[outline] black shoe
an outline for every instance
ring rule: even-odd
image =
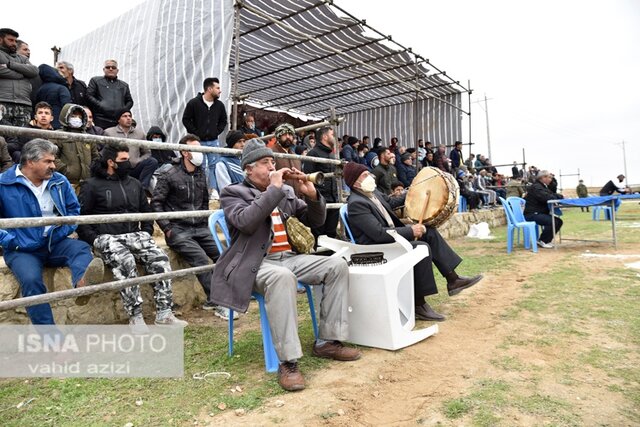
[[[483,275],[476,275],[478,276],[470,277],[459,276],[456,280],[451,283],[448,283],[447,286],[449,296],[453,296],[458,294],[463,290],[468,288],[474,285],[480,281],[483,277]]]
[[[442,321],[447,320],[445,316],[436,312],[436,311],[431,308],[429,304],[425,302],[423,305],[415,307],[415,317],[417,320],[438,321]]]

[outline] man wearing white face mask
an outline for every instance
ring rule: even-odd
[[[179,164],[175,164],[169,168],[165,172],[159,173],[151,203],[152,209],[156,212],[166,212],[200,210],[209,210],[209,201],[206,174],[201,166],[203,162],[203,153],[192,151],[180,151],[181,159]],[[157,220],[158,224],[165,234],[166,243],[192,266],[200,266],[209,264],[210,260],[214,261],[218,259],[219,254],[207,223],[207,217],[164,220]],[[197,275],[199,281],[209,301],[212,271]],[[207,302],[202,308],[209,310],[215,310],[215,314],[228,320],[228,311]],[[196,135],[188,134],[178,142],[190,146],[200,146],[200,140]]]
[[[406,226],[394,215],[393,210],[404,204],[406,193],[401,197],[390,197],[376,190],[375,179],[365,166],[357,163],[347,163],[343,171],[345,182],[352,190],[348,200],[348,222],[356,243],[365,245],[374,244],[393,243],[394,239],[386,231],[392,229],[410,242],[412,246],[429,245],[429,256],[414,266],[414,284],[415,314],[416,319],[438,321],[446,320],[444,316],[432,309],[424,298],[438,292],[433,273],[433,264],[447,280],[447,287],[449,296],[455,295],[479,282],[483,276],[468,277],[458,276],[455,270],[462,260],[448,244],[436,229],[420,224]]]
[[[55,141],[58,151],[55,162],[57,171],[66,176],[78,194],[80,182],[90,177],[90,164],[100,156],[96,145],[77,141],[71,142]],[[59,119],[61,126],[61,131],[85,134],[86,132],[87,115],[83,107],[75,104],[67,104],[62,107]]]

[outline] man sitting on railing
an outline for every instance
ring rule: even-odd
[[[230,246],[220,257],[215,267],[212,288],[212,302],[240,311],[247,311],[252,290],[264,295],[272,335],[276,352],[281,363],[278,370],[279,384],[288,392],[305,388],[304,380],[298,368],[297,361],[303,355],[298,335],[296,297],[298,280],[311,285],[324,285],[319,308],[319,338],[314,345],[312,351],[315,356],[350,362],[361,357],[357,349],[343,346],[342,341],[348,339],[348,292],[349,276],[347,264],[343,258],[298,254],[292,251],[284,224],[287,218],[294,216],[307,225],[321,226],[325,219],[325,199],[310,181],[299,179],[299,189],[305,200],[297,198],[292,188],[282,182],[287,175],[302,175],[299,170],[284,168],[276,171],[273,152],[257,139],[250,139],[244,147],[241,164],[246,173],[246,179],[241,183],[229,185],[222,190],[220,200],[232,240]]]
[[[385,230],[395,230],[413,245],[429,245],[430,255],[414,266],[414,285],[415,315],[416,319],[438,321],[445,320],[445,316],[438,313],[426,302],[425,297],[438,292],[433,273],[432,262],[447,280],[447,289],[450,296],[455,295],[479,282],[483,276],[465,277],[458,275],[455,270],[462,260],[448,244],[435,228],[419,224],[405,226],[393,212],[396,207],[404,204],[406,193],[400,198],[389,197],[376,189],[374,178],[362,164],[346,163],[343,172],[345,181],[352,190],[348,200],[348,214],[350,228],[357,243],[364,245],[393,243],[394,239]]]
[[[80,225],[77,230],[80,238],[93,246],[111,269],[115,278],[121,280],[137,277],[136,260],[140,260],[148,274],[157,274],[171,271],[168,256],[157,246],[152,237],[153,229],[153,221],[125,222]],[[92,164],[93,177],[82,184],[80,193],[81,215],[107,214],[123,214],[152,212],[140,182],[128,175],[130,168],[128,146],[120,146],[106,145],[101,154],[101,159]],[[169,325],[186,326],[187,322],[177,319],[172,312],[172,289],[170,279],[155,282],[154,289],[156,308],[155,325]],[[143,334],[148,332],[142,313],[142,299],[138,285],[120,290],[124,307],[129,317],[129,323],[134,334]]]
[[[73,286],[78,287],[99,282],[103,275],[103,262],[99,259],[93,259],[90,248],[85,242],[66,237],[76,229],[76,225],[43,226],[6,230],[0,229],[0,242],[4,249],[5,262],[17,278],[23,298],[48,292],[42,276],[44,266],[59,267],[70,267]],[[5,218],[70,216],[80,215],[80,206],[68,180],[61,174],[55,172],[55,156],[58,150],[55,144],[42,139],[33,139],[22,148],[21,162],[0,175],[0,217]],[[50,304],[40,304],[26,308],[27,312],[33,324],[55,324]]]
[[[174,164],[166,171],[160,174],[154,191],[151,205],[154,212],[170,212],[196,210],[209,210],[209,196],[206,173],[201,166],[204,153],[191,151],[180,151],[181,159],[179,164]],[[207,218],[199,218],[165,219],[156,221],[165,234],[165,240],[169,247],[182,256],[190,266],[199,266],[209,264],[210,260],[218,260],[219,254],[212,235],[208,227]],[[196,276],[206,294],[207,302],[201,307],[205,310],[213,310],[215,315],[225,320],[229,319],[229,310],[223,307],[216,306],[209,302],[212,272],[208,271]],[[195,134],[187,134],[178,143],[187,145],[200,146],[200,140]]]

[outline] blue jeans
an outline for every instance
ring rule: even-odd
[[[148,191],[151,178],[153,174],[158,167],[158,161],[154,157],[150,157],[139,162],[135,167],[130,170],[130,176],[134,177],[140,181],[144,189]]]
[[[5,261],[19,282],[22,296],[25,297],[44,294],[48,291],[43,280],[43,267],[69,267],[72,274],[72,282],[74,287],[84,274],[87,267],[93,258],[90,247],[86,242],[70,238],[66,238],[53,245],[50,252],[46,246],[33,252],[7,251],[4,255]],[[55,324],[50,304],[45,303],[25,308],[33,324]]]
[[[220,154],[210,153],[204,153],[204,161],[202,167],[207,171],[208,187],[210,189],[214,189],[219,192],[215,173],[215,169],[216,165],[220,158]],[[220,147],[219,139],[208,141],[201,141],[199,145],[210,147]],[[206,165],[204,164],[206,161]]]

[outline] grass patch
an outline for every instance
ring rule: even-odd
[[[246,328],[243,332],[235,331],[234,357],[227,357],[227,323],[213,322],[211,326],[190,326],[185,329],[185,376],[179,379],[54,379],[0,380],[0,414],[3,426],[48,425],[124,425],[129,422],[135,425],[183,425],[191,422],[204,414],[216,414],[222,411],[218,407],[221,403],[226,405],[226,411],[242,408],[248,411],[261,406],[265,399],[284,393],[277,383],[276,375],[265,373],[260,330]],[[314,339],[310,321],[301,319],[309,316],[306,299],[302,296],[299,300],[300,326],[300,337],[304,350],[310,349]],[[310,374],[329,363],[323,359],[305,356],[299,361],[303,374]],[[193,379],[194,373],[229,372],[232,378],[214,377],[205,381]],[[258,327],[258,319],[251,314],[237,323],[251,322],[251,328]],[[19,402],[31,401],[20,408],[16,408]]]

